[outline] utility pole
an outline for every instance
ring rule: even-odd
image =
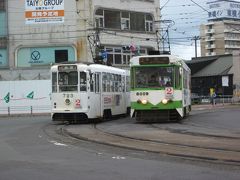
[[[100,60],[102,60],[100,56],[99,55],[102,49],[101,43],[100,40],[100,29],[98,25],[97,23],[95,30],[94,28],[95,32],[89,35],[88,34],[88,39],[90,46],[91,53],[94,61],[96,63],[100,63]]]
[[[174,22],[171,20],[158,20],[160,21],[155,21],[157,27],[160,27],[158,28],[157,28],[156,32],[157,40],[157,48],[159,53],[162,54],[171,54],[170,44],[169,33],[169,28],[174,25]],[[161,23],[161,27],[160,25]]]
[[[197,41],[201,39],[200,38],[199,36],[195,36],[190,40],[194,40],[195,46],[195,58],[197,58]]]

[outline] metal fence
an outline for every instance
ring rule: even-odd
[[[10,106],[8,107],[0,107],[0,115],[8,115],[8,116],[16,114],[28,114],[33,115],[33,114],[50,113],[51,111],[51,110],[50,106]]]
[[[192,99],[192,104],[208,104],[212,103],[217,104],[221,103],[222,104],[229,103],[227,104],[232,103],[232,104],[236,103],[240,103],[240,97],[234,97],[231,95],[219,95],[214,98],[210,96],[192,96],[191,101]]]

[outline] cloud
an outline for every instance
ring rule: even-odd
[[[195,46],[191,46],[179,45],[175,45],[171,47],[171,51],[172,53],[170,54],[175,55],[186,60],[191,60],[192,57],[195,57]],[[200,48],[198,45],[197,50],[197,55],[200,56]]]
[[[171,53],[180,57],[184,59],[189,60],[193,57],[195,57],[195,47],[193,38],[200,35],[200,25],[206,23],[208,15],[206,11],[205,11],[195,4],[189,0],[183,0],[179,1],[175,0],[170,0],[164,7],[161,12],[162,16],[162,20],[170,20],[174,21],[174,25],[169,28],[169,34],[171,50]],[[206,4],[207,0],[194,0],[194,2],[205,8],[207,8]],[[165,4],[169,0],[161,0],[160,3],[160,7]],[[200,46],[198,40],[197,44],[198,48],[197,55],[200,56]]]

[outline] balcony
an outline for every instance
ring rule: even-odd
[[[216,52],[209,52],[204,55],[208,56],[215,56],[216,54]]]
[[[227,48],[230,49],[240,49],[240,45],[225,45],[226,50]]]
[[[216,38],[212,37],[209,36],[205,38],[205,40],[206,42],[211,41],[215,41],[215,39]]]
[[[206,44],[205,49],[212,49],[216,48],[216,45],[214,44],[209,45],[211,44],[207,45]]]
[[[240,37],[224,37],[225,42],[226,40],[231,41],[240,41]]]
[[[205,30],[205,34],[210,34],[215,33],[215,30],[213,29],[207,29],[209,30]]]
[[[224,29],[224,33],[233,33],[240,34],[240,31],[237,29]]]

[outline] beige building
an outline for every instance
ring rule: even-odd
[[[221,20],[219,21],[213,21],[201,26],[200,34],[201,38],[200,43],[201,41],[201,56],[212,56],[217,55],[232,54],[233,50],[237,50],[240,49],[240,19],[239,21],[233,20]]]
[[[200,30],[201,56],[212,56],[217,55],[232,54],[233,50],[238,50],[240,47],[240,2],[232,0],[231,1],[227,0],[207,0],[208,10],[208,23],[201,25]]]

